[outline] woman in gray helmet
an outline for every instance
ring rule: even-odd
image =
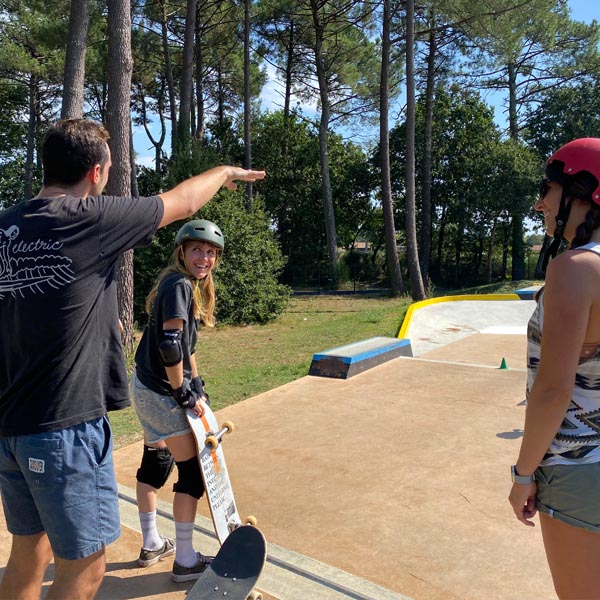
[[[144,568],[175,552],[172,579],[177,582],[197,579],[211,560],[193,549],[192,536],[198,501],[204,492],[194,438],[187,421],[185,409],[190,408],[200,417],[204,412],[207,400],[195,360],[195,349],[199,324],[214,326],[215,290],[212,272],[224,247],[223,234],[214,223],[204,220],[193,220],[184,224],[176,235],[175,246],[171,259],[147,297],[146,304],[149,320],[135,355],[136,368],[132,381],[132,400],[144,432],[144,452],[137,476],[137,500],[143,539],[138,564]],[[178,469],[178,479],[173,488],[175,493],[173,507],[176,531],[176,541],[160,536],[156,526],[156,490],[163,486],[172,469],[174,459]]]

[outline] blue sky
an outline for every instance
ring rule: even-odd
[[[573,19],[590,23],[593,20],[600,20],[600,4],[595,0],[568,0],[568,4],[571,10],[571,14]]]

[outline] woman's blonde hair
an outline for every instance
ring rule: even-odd
[[[186,276],[191,280],[193,287],[192,303],[194,318],[202,321],[205,326],[214,327],[215,323],[215,308],[216,298],[214,281],[212,275],[212,271],[202,280],[195,279],[185,264],[184,259],[185,241],[183,244],[176,247],[173,252],[167,265],[160,274],[157,281],[147,296],[145,307],[148,314],[151,314],[154,301],[156,297],[161,283],[169,275],[175,273],[179,273]],[[213,246],[217,251],[217,259],[215,263],[216,268],[221,252],[219,248]]]

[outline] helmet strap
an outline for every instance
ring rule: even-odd
[[[555,218],[556,224],[552,242],[549,247],[543,262],[543,270],[545,272],[549,259],[555,257],[564,238],[564,232],[571,210],[572,201],[567,202],[565,191],[563,187],[558,213]]]

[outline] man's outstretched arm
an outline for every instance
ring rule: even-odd
[[[265,178],[265,172],[250,170],[232,166],[219,166],[184,181],[173,188],[158,195],[162,198],[164,205],[164,214],[159,227],[163,227],[175,221],[187,218],[195,213],[203,206],[223,187],[233,190],[237,189],[235,181],[253,182]]]

